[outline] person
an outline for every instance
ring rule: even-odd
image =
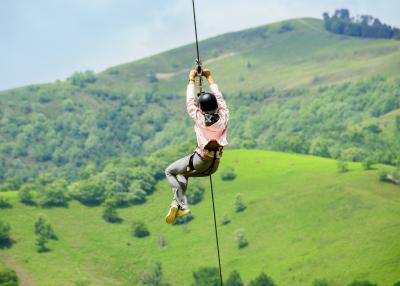
[[[227,129],[229,117],[229,112],[223,96],[219,90],[217,85],[212,78],[211,71],[203,68],[202,75],[207,79],[211,93],[205,92],[199,93],[197,99],[195,92],[195,78],[197,75],[197,70],[192,70],[189,74],[189,83],[187,87],[186,103],[188,115],[194,120],[194,128],[197,140],[197,146],[194,152],[176,161],[167,167],[165,171],[166,177],[172,189],[173,197],[169,211],[166,217],[166,222],[172,224],[177,217],[182,217],[190,213],[186,195],[187,186],[189,177],[200,177],[209,176],[217,171],[223,147],[228,144],[227,137]]]

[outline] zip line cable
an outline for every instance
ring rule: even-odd
[[[216,218],[215,208],[214,199],[213,188],[212,181],[212,177],[210,173],[209,179],[210,177],[210,182],[212,198],[213,212],[214,216],[214,220],[215,232],[217,248],[218,256],[219,269],[220,281],[221,286],[223,285],[222,276],[222,272],[220,259],[220,255],[219,244],[217,227]]]
[[[215,230],[216,243],[217,247],[218,261],[219,268],[220,284],[221,286],[223,285],[222,272],[220,257],[219,241],[218,236],[215,207],[214,198],[212,179],[211,173],[215,162],[215,157],[214,157],[212,166],[209,174],[211,191],[212,198],[213,214]],[[197,59],[196,60],[196,67],[199,80],[199,84],[198,85],[200,93],[202,92],[202,68],[200,58],[198,42],[197,31],[196,18],[195,9],[195,5],[194,0],[192,0],[193,11],[194,23],[196,42]]]
[[[202,64],[200,60],[199,47],[198,43],[196,18],[195,9],[195,5],[194,0],[192,0],[193,13],[194,23],[195,32],[196,42],[197,59],[196,60],[196,67],[198,79],[198,85],[199,91],[201,94],[203,90],[202,87]]]

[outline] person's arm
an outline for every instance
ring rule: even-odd
[[[218,85],[217,85],[212,77],[210,70],[206,69],[203,70],[203,75],[205,76],[207,80],[212,93],[214,94],[217,100],[218,106],[218,113],[220,117],[220,121],[219,119],[216,123],[217,124],[222,128],[226,128],[229,120],[229,111],[227,107],[226,103],[221,92],[219,90]]]
[[[196,121],[199,115],[199,113],[201,113],[197,103],[195,91],[195,76],[197,75],[197,71],[196,70],[192,70],[189,75],[189,83],[187,87],[186,103],[187,111],[189,115],[192,119]]]

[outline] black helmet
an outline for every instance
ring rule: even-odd
[[[202,111],[206,113],[214,113],[217,111],[218,105],[215,95],[211,93],[210,93],[203,92],[198,95],[198,102]]]

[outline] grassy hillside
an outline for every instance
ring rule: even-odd
[[[350,163],[348,173],[338,173],[336,161],[310,156],[251,150],[226,151],[220,169],[229,166],[234,167],[237,177],[234,181],[221,181],[219,175],[214,176],[217,213],[218,221],[226,213],[231,220],[230,224],[219,227],[222,262],[225,277],[236,268],[246,283],[263,271],[269,274],[278,285],[310,285],[314,279],[325,278],[334,285],[344,285],[356,279],[367,279],[382,285],[391,285],[400,279],[399,209],[400,197],[400,187],[377,181],[379,172],[390,167],[378,165],[375,170],[364,171],[359,163]],[[192,271],[204,266],[216,266],[217,262],[213,228],[211,200],[209,190],[201,203],[192,207],[194,220],[183,226],[172,226],[165,224],[164,219],[171,197],[166,181],[161,181],[154,193],[144,205],[118,209],[123,220],[122,224],[110,224],[101,219],[102,207],[87,207],[73,201],[68,208],[45,208],[29,207],[18,203],[15,191],[0,194],[10,198],[13,208],[0,210],[1,219],[10,223],[15,244],[11,248],[0,250],[2,264],[16,269],[24,285],[74,285],[78,282],[90,281],[90,285],[135,285],[138,274],[157,261],[161,262],[165,279],[173,285],[189,285],[192,281]],[[45,214],[60,239],[49,243],[50,252],[40,254],[36,252],[33,224],[39,214]],[[132,221],[140,219],[146,222],[151,233],[150,237],[140,239],[131,237],[130,226]],[[245,230],[249,245],[243,249],[239,250],[234,239],[234,231],[241,228]],[[235,213],[233,207],[234,199],[239,192],[248,208],[243,213]],[[161,235],[166,239],[167,246],[161,249],[159,242]],[[209,181],[204,177],[203,181],[206,186]]]
[[[400,41],[365,39],[337,35],[325,31],[321,20],[307,18],[286,21],[223,35],[202,41],[200,46],[205,65],[212,69],[231,110],[230,131],[230,148],[256,148],[305,153],[335,158],[342,156],[347,160],[363,160],[370,156],[375,161],[394,165],[398,160],[400,118],[399,114],[400,106]],[[118,157],[147,155],[166,147],[180,144],[192,137],[191,121],[186,116],[183,96],[187,79],[187,71],[193,65],[194,45],[188,45],[151,57],[111,68],[96,75],[75,74],[70,80],[42,85],[36,85],[0,92],[0,184],[10,178],[25,181],[44,173],[76,180],[79,169],[92,162],[100,165],[107,159]]]

